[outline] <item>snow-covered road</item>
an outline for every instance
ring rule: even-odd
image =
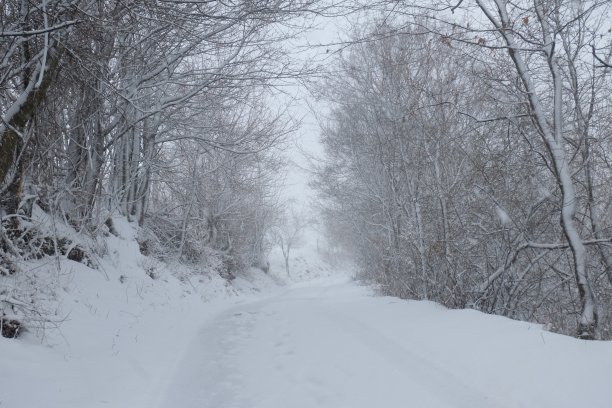
[[[450,311],[430,302],[408,302],[386,297],[373,297],[362,287],[343,281],[296,288],[270,298],[232,307],[207,322],[179,361],[165,390],[156,390],[163,395],[161,408],[230,408],[399,407],[452,407],[456,408],[501,407],[560,407],[569,406],[610,407],[608,367],[612,367],[612,349],[609,343],[584,342],[542,331],[537,326],[470,311]]]
[[[345,277],[352,272],[348,265],[344,272],[329,269],[318,257],[316,248],[306,248],[294,259],[292,280],[253,270],[229,283],[215,273],[179,273],[140,255],[137,242],[130,236],[130,226],[124,223],[121,235],[129,238],[109,237],[109,254],[98,271],[68,260],[53,290],[56,314],[62,320],[57,330],[27,331],[22,339],[0,339],[0,408],[409,408],[580,408],[612,408],[612,341],[585,341],[544,331],[540,326],[469,310],[448,310],[436,303],[377,296]],[[33,268],[44,279],[59,273],[53,264],[41,259],[39,267]],[[272,257],[271,271],[284,271],[281,256]],[[152,280],[144,266],[158,265],[159,276]],[[294,284],[293,279],[304,283],[287,289],[280,281]],[[188,285],[175,276],[185,276]]]

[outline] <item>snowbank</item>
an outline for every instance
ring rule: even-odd
[[[44,318],[52,320],[51,324],[34,325],[17,340],[0,338],[0,407],[52,408],[115,407],[144,407],[143,402],[154,395],[167,377],[172,375],[179,356],[200,327],[202,321],[232,304],[283,290],[283,282],[254,268],[229,283],[210,270],[195,271],[182,265],[167,265],[141,255],[135,238],[137,229],[124,219],[118,218],[113,221],[119,237],[111,235],[103,240],[108,254],[97,260],[97,270],[61,257],[51,257],[21,265],[31,279],[37,308],[44,312]],[[68,228],[64,234],[73,233]]]

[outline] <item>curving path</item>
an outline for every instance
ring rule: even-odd
[[[184,356],[167,390],[163,407],[267,408],[362,407],[412,407],[494,408],[503,406],[490,395],[447,369],[425,352],[421,353],[406,334],[406,327],[391,320],[387,321],[388,331],[384,334],[378,326],[385,317],[363,312],[364,308],[381,311],[397,302],[390,298],[372,298],[363,288],[347,283],[338,283],[333,285],[296,288],[276,297],[231,308],[207,323]],[[442,309],[426,302],[427,307],[437,312]]]

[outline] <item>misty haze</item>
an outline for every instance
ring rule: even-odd
[[[612,408],[610,373],[612,366],[612,2],[599,0],[0,0],[0,408]]]

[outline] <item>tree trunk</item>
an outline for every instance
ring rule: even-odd
[[[568,160],[564,148],[562,110],[562,97],[563,85],[554,48],[554,41],[544,11],[536,4],[536,13],[541,26],[545,52],[550,73],[554,100],[552,124],[547,119],[544,107],[538,95],[538,91],[531,78],[531,74],[521,54],[520,48],[517,44],[513,32],[506,28],[511,26],[506,7],[506,3],[501,0],[494,0],[498,10],[499,21],[481,0],[476,0],[479,6],[504,39],[510,57],[525,88],[533,119],[538,131],[549,151],[554,168],[555,176],[561,192],[561,226],[572,253],[575,277],[580,299],[580,316],[578,320],[577,336],[581,338],[588,339],[594,339],[598,318],[595,298],[590,285],[587,266],[587,253],[581,237],[575,224],[575,207],[576,195]]]
[[[62,52],[53,45],[49,45],[47,61],[39,62],[28,81],[27,85],[21,94],[5,113],[4,120],[0,125],[0,201],[5,214],[15,214],[18,208],[23,180],[23,164],[21,156],[28,143],[28,138],[23,135],[27,126],[36,113],[37,109],[44,100],[57,68]],[[43,79],[37,87],[37,78],[43,74]]]

